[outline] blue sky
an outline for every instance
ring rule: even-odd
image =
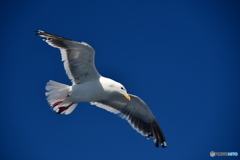
[[[240,30],[240,2],[236,0],[179,1],[175,0],[163,1],[113,1],[107,0],[103,1],[59,0],[45,1],[33,1],[0,2],[1,28],[1,54],[0,65],[1,77],[0,148],[0,159],[7,160],[36,160],[55,159],[59,160],[92,159],[116,160],[125,159],[209,159],[209,151],[222,152],[240,152],[239,124],[240,120],[240,55]],[[65,73],[58,50],[49,46],[38,37],[34,35],[34,31],[39,29],[78,41],[84,41],[91,45],[96,51],[96,65],[101,75],[111,78],[124,84],[129,93],[137,95],[143,99],[150,107],[162,128],[167,140],[168,148],[156,148],[151,140],[147,140],[139,134],[125,121],[110,113],[86,103],[80,103],[74,112],[68,116],[58,115],[50,109],[45,96],[45,84],[50,79],[67,84],[71,84]]]

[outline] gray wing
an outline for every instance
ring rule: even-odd
[[[72,81],[72,82],[77,84],[94,79],[99,78],[99,74],[95,66],[94,62],[95,52],[93,48],[89,45],[86,43],[82,42],[82,43],[58,36],[42,31],[39,30],[34,34],[45,38],[47,38],[43,40],[53,47],[60,49],[62,57],[62,61],[64,61],[64,67],[68,76]]]
[[[148,107],[147,104],[138,97],[133,95],[130,95],[131,99],[130,101],[126,100],[123,96],[121,97],[111,98],[111,100],[103,100],[96,102],[91,102],[92,105],[95,105],[106,110],[111,112],[115,114],[119,114],[122,118],[126,119],[132,127],[140,133],[147,138],[153,138],[156,147],[158,147],[160,142],[163,148],[167,147],[166,140],[162,130],[158,124],[154,116],[151,111]]]

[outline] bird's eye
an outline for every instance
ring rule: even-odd
[[[125,90],[123,89],[125,88],[121,87],[122,90]]]

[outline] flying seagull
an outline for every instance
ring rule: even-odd
[[[118,115],[128,121],[131,126],[141,134],[147,138],[153,138],[156,147],[159,147],[159,142],[163,148],[168,146],[162,130],[158,124],[153,114],[146,103],[138,97],[134,95],[128,94],[124,86],[118,82],[100,75],[95,66],[94,60],[95,52],[93,48],[89,45],[87,43],[75,41],[52,34],[39,30],[34,34],[46,38],[43,40],[51,46],[60,49],[62,60],[64,63],[64,67],[69,78],[72,82],[72,86],[67,85],[50,80],[46,85],[46,91],[47,100],[54,111],[55,111],[59,114],[63,114],[68,115],[74,110],[79,102],[90,102],[91,104]]]

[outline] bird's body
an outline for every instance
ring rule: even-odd
[[[86,102],[97,101],[101,100],[106,99],[111,95],[109,91],[110,87],[108,86],[111,84],[116,83],[116,82],[108,78],[106,78],[102,76],[101,76],[97,79],[78,84],[73,84],[71,87],[69,98],[70,99],[74,102]]]
[[[148,138],[152,137],[157,147],[160,142],[163,148],[167,146],[165,138],[163,133],[154,116],[148,107],[147,104],[138,97],[127,93],[125,87],[120,83],[108,78],[101,76],[96,69],[94,62],[95,51],[91,46],[86,43],[73,41],[69,39],[58,36],[42,31],[38,30],[36,35],[46,38],[45,41],[50,45],[56,48],[59,48],[64,62],[64,67],[68,76],[72,81],[72,86],[67,85],[50,80],[46,86],[46,93],[47,99],[53,110],[60,114],[70,114],[76,107],[79,102],[90,102],[91,104],[104,109],[115,114],[119,115],[127,120],[133,128],[143,135]]]
[[[86,82],[79,84],[74,84],[72,87],[72,89],[71,94],[69,98],[70,98],[75,102],[84,102],[97,101],[103,98],[105,98],[103,94],[102,94],[104,91],[104,89],[99,80],[103,78],[101,77],[98,79],[94,80],[87,82]]]

